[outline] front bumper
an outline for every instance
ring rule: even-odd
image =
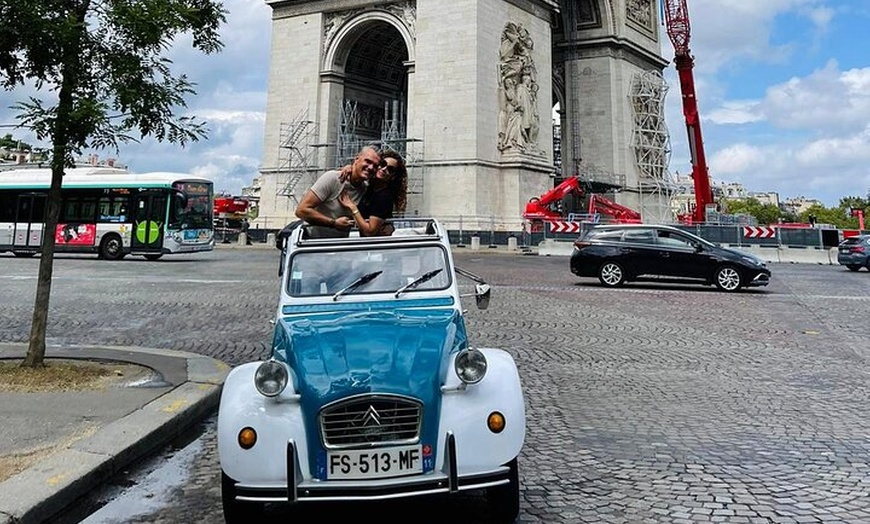
[[[770,274],[765,272],[758,272],[753,278],[749,280],[746,285],[750,287],[754,287],[767,286],[770,280]]]
[[[448,433],[445,440],[446,444],[444,466],[441,470],[422,475],[386,479],[355,481],[335,481],[303,480],[297,447],[294,439],[287,442],[285,457],[288,481],[286,485],[250,485],[234,482],[233,492],[237,501],[264,503],[290,503],[320,501],[345,501],[382,500],[427,495],[456,493],[462,491],[482,489],[510,483],[510,467],[505,465],[489,472],[461,476],[457,472],[456,438],[452,433]]]

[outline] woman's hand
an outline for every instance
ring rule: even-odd
[[[350,179],[352,172],[352,165],[347,165],[342,168],[340,172],[339,179],[340,183],[345,183]]]
[[[356,204],[353,201],[346,190],[343,190],[340,194],[338,199],[340,204],[347,209],[353,213],[357,210]]]

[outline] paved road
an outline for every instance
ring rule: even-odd
[[[775,265],[770,287],[732,295],[701,287],[633,285],[617,290],[602,288],[593,280],[579,281],[567,271],[567,258],[520,256],[456,250],[460,265],[487,278],[495,286],[490,310],[469,309],[471,343],[508,349],[517,359],[528,402],[528,438],[520,461],[523,498],[520,523],[870,522],[870,354],[865,333],[870,301],[870,273],[851,273],[838,266]],[[131,345],[196,351],[235,364],[266,356],[276,300],[276,250],[219,250],[213,253],[148,262],[132,259],[116,262],[71,257],[56,260],[48,341],[53,344]],[[101,522],[222,522],[213,417],[203,424],[201,436],[184,450],[167,452],[157,476],[165,477],[168,463],[179,477],[168,493],[142,491],[138,515],[103,516]],[[27,339],[38,261],[0,256],[0,342],[23,342]],[[482,523],[486,511],[474,496],[455,502],[364,506],[366,513],[384,522]],[[351,516],[361,508],[319,508],[312,518]]]

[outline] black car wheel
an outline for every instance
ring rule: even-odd
[[[609,287],[616,287],[622,285],[625,281],[625,273],[623,267],[616,262],[608,261],[601,266],[599,270],[599,279],[602,284]]]
[[[715,273],[714,280],[716,287],[721,290],[730,292],[739,290],[742,285],[742,277],[739,271],[734,266],[726,265],[718,268]]]
[[[856,264],[850,264],[846,266],[849,270],[855,272],[860,270],[861,266]]]

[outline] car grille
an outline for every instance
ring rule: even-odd
[[[376,446],[417,443],[419,439],[422,416],[422,405],[419,401],[406,397],[387,395],[365,395],[342,400],[324,407],[321,411],[319,418],[322,442],[327,449]]]

